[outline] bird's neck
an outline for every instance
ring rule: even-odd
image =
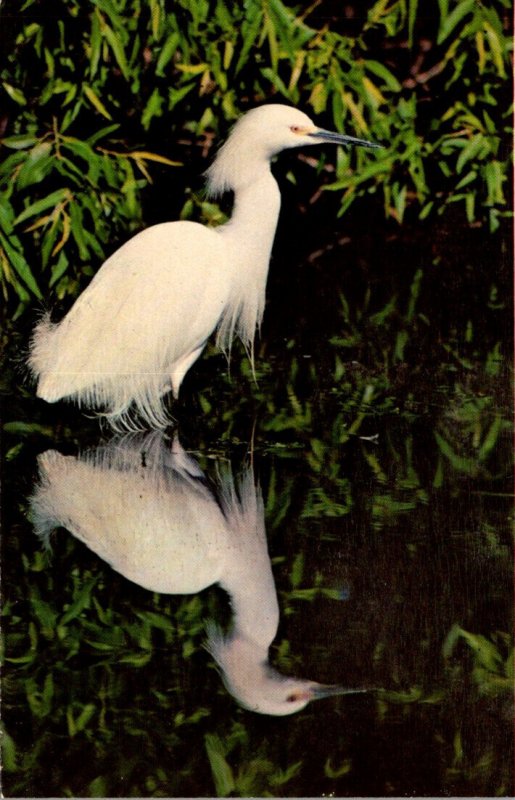
[[[263,653],[267,652],[276,635],[279,622],[279,610],[275,585],[270,567],[265,573],[257,576],[249,574],[246,581],[246,591],[242,581],[233,576],[229,579],[224,578],[220,585],[230,594],[233,617],[232,623],[239,636],[247,641],[252,642],[257,649],[261,649]]]
[[[270,170],[266,169],[257,179],[245,183],[235,189],[233,213],[227,228],[229,234],[245,241],[245,255],[255,261],[262,261],[267,269],[278,220],[280,208],[280,194],[278,186]]]
[[[234,330],[239,335],[250,354],[257,326],[260,325],[264,309],[266,284],[270,257],[280,209],[280,193],[276,182],[268,168],[252,181],[246,180],[236,187],[233,213],[230,220],[218,230],[226,242],[233,275],[233,284],[232,293],[219,328],[217,342],[223,349],[229,349]]]

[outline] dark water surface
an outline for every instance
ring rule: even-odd
[[[333,244],[318,256],[299,227],[296,236],[278,241],[263,335],[256,355],[257,383],[243,354],[235,348],[229,379],[224,358],[208,351],[187,377],[176,414],[184,456],[170,456],[174,431],[164,440],[116,442],[118,456],[109,455],[109,433],[69,405],[36,403],[19,370],[28,335],[14,334],[5,372],[3,592],[3,621],[6,657],[3,679],[4,796],[513,796],[513,516],[509,257],[505,245],[472,230],[458,242],[451,231],[408,241],[395,236],[332,238],[329,230],[318,231],[319,240]],[[269,663],[283,675],[371,691],[316,700],[292,716],[270,716],[242,708],[236,690],[228,691],[205,644],[211,619],[227,631],[234,622],[270,646]],[[255,531],[222,580],[234,598],[216,584],[185,595],[152,591],[119,574],[150,564],[173,582],[177,566],[165,551],[172,526],[182,549],[183,580],[208,568],[209,536],[228,537]],[[44,528],[42,507],[30,503],[46,463],[47,498],[52,500],[55,526],[49,554],[34,534],[33,522]],[[94,532],[97,543],[115,537],[126,557],[112,566],[78,539]],[[257,533],[264,524],[270,559]],[[231,478],[240,490],[231,500]],[[146,546],[137,551],[139,528]],[[277,595],[280,619],[272,619]]]
[[[380,687],[383,691],[317,700],[294,716],[271,717],[240,708],[224,687],[210,654],[202,647],[208,617],[226,627],[231,616],[226,594],[217,585],[192,595],[173,596],[151,592],[124,578],[62,528],[52,539],[52,555],[45,554],[27,519],[28,499],[38,474],[35,455],[52,448],[71,456],[79,449],[81,430],[43,428],[27,439],[19,428],[9,436],[23,445],[10,451],[12,487],[5,492],[13,512],[3,558],[7,660],[3,691],[3,714],[8,740],[4,793],[8,796],[237,796],[404,795],[508,795],[512,793],[512,681],[509,658],[512,624],[511,498],[498,462],[489,470],[450,460],[422,419],[385,415],[369,419],[366,435],[352,434],[342,444],[318,440],[291,448],[272,440],[259,418],[254,421],[254,446],[193,443],[191,430],[181,440],[203,471],[202,489],[216,497],[223,470],[239,475],[251,468],[263,494],[266,531],[280,610],[279,628],[270,651],[270,661],[281,673],[349,687]],[[106,478],[104,497],[92,477],[84,476],[83,489],[92,514],[106,524],[95,504],[115,497],[112,472],[124,472],[119,463]],[[61,494],[74,491],[72,507],[80,506],[80,480],[70,489],[75,458],[61,469]],[[95,423],[84,421],[83,443],[94,450]],[[189,504],[178,512],[188,525]],[[139,471],[152,468],[143,455]],[[169,454],[170,440],[158,445]],[[139,473],[133,462],[124,470]]]

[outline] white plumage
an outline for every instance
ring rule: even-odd
[[[283,676],[269,665],[268,653],[279,624],[279,607],[267,544],[261,494],[255,486],[252,469],[247,469],[236,486],[230,470],[219,465],[218,496],[211,492],[196,461],[184,451],[176,439],[171,450],[157,432],[143,437],[128,437],[80,457],[64,456],[51,449],[39,457],[40,481],[31,500],[31,513],[36,532],[46,542],[54,527],[63,526],[126,578],[151,591],[178,594],[196,593],[217,582],[230,596],[233,617],[231,631],[226,636],[212,621],[208,626],[208,649],[219,666],[225,686],[241,705],[258,713],[281,715],[294,713],[316,698],[359,691]]]
[[[270,159],[284,149],[323,142],[377,146],[365,141],[318,129],[303,112],[280,104],[254,109],[241,118],[208,171],[208,189],[215,196],[231,189],[234,193],[234,209],[230,221],[214,230],[186,220],[156,225],[136,235],[109,258],[63,320],[52,325],[47,314],[35,329],[29,360],[30,371],[38,378],[37,395],[50,403],[68,397],[85,407],[102,408],[113,427],[128,427],[138,419],[154,428],[163,428],[169,423],[162,398],[170,389],[177,398],[183,377],[202,351],[209,336],[217,328],[217,344],[227,353],[235,333],[240,337],[252,360],[254,334],[262,319],[269,261],[280,207],[280,193],[270,170]]]

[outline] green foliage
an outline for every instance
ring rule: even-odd
[[[114,236],[133,230],[141,224],[139,193],[146,180],[136,175],[148,176],[145,164],[150,160],[171,161],[147,152],[107,149],[100,144],[119,126],[102,127],[86,140],[63,134],[54,118],[54,129],[38,138],[14,136],[3,139],[4,148],[14,151],[2,162],[1,177],[3,190],[0,239],[5,297],[9,286],[14,288],[22,304],[29,301],[30,293],[40,300],[52,291],[59,300],[68,294],[76,295],[79,289],[81,273],[91,275],[95,266],[106,257],[106,248]],[[30,266],[36,252],[40,267],[36,270]]]
[[[253,0],[231,5],[222,0],[175,3],[172,11],[162,0],[97,0],[86,5],[76,0],[59,1],[51,17],[41,15],[42,0],[27,0],[21,11],[5,0],[1,14],[18,14],[0,78],[6,113],[5,153],[0,171],[0,253],[4,296],[19,299],[18,313],[35,300],[75,296],[115,244],[149,220],[142,212],[142,191],[151,179],[149,161],[162,179],[172,180],[193,214],[195,205],[185,195],[192,179],[166,169],[189,158],[178,138],[200,139],[209,148],[212,128],[222,137],[240,112],[257,103],[272,99],[293,103],[328,119],[327,126],[375,139],[386,147],[373,157],[366,151],[339,151],[335,170],[320,162],[325,187],[339,194],[342,213],[362,195],[382,192],[385,215],[401,222],[412,207],[423,218],[460,202],[471,225],[486,222],[493,232],[507,212],[507,154],[501,145],[508,128],[510,33],[508,0],[439,2],[430,16],[416,0],[370,3],[358,26],[351,26],[318,2],[303,12],[289,2]],[[169,138],[179,159],[167,156]]]
[[[295,323],[278,324],[290,305],[273,285],[254,376],[237,344],[228,377],[223,358],[209,348],[187,381],[180,415],[185,437],[207,458],[243,451],[250,439],[264,494],[267,532],[281,609],[281,628],[269,656],[282,672],[381,688],[353,707],[347,697],[315,704],[288,721],[264,720],[234,706],[204,650],[204,620],[228,609],[217,588],[191,597],[155,596],[120,578],[62,530],[55,536],[53,557],[39,549],[31,531],[25,498],[15,504],[4,542],[4,782],[13,795],[47,791],[65,796],[358,795],[367,784],[359,765],[383,748],[391,757],[371,764],[388,782],[371,785],[369,794],[411,794],[418,783],[405,767],[423,751],[424,769],[434,782],[420,792],[488,796],[512,791],[510,740],[504,724],[512,681],[511,608],[512,416],[506,317],[512,319],[505,265],[510,261],[495,230],[506,213],[509,49],[508,1],[438,0],[431,13],[417,0],[359,3],[354,20],[337,17],[324,0],[304,10],[281,0],[162,2],[158,0],[61,0],[49,19],[42,0],[27,0],[18,14],[1,79],[6,119],[0,180],[0,247],[5,295],[18,315],[32,303],[71,301],[117,244],[156,217],[151,185],[169,184],[174,211],[156,213],[220,224],[224,211],[194,195],[199,184],[179,163],[201,172],[237,114],[267,99],[296,103],[328,126],[380,141],[384,151],[301,157],[293,172],[330,191],[312,196],[313,215],[347,210],[352,240],[314,242],[323,249],[302,264],[284,259],[284,282],[298,268]],[[22,388],[4,425],[10,479],[26,495],[35,451],[64,444],[69,450],[97,438],[97,425],[70,408],[34,406]],[[365,207],[388,218],[375,245],[369,228]],[[277,247],[281,262],[294,237]],[[1,13],[7,16],[14,0],[4,0]],[[325,295],[313,302],[315,284]],[[299,180],[299,204],[307,200]]]
[[[238,797],[275,796],[279,788],[289,783],[300,772],[302,761],[291,764],[285,769],[279,769],[267,756],[266,748],[262,747],[256,752],[250,752],[248,733],[241,724],[236,723],[223,739],[217,735],[208,733],[205,737],[205,746],[211,769],[217,797],[238,796]],[[240,766],[238,772],[232,768],[227,758],[238,751]]]
[[[447,636],[443,646],[443,654],[446,659],[450,659],[454,654],[460,641],[465,642],[470,649],[473,663],[472,676],[480,694],[512,694],[514,681],[514,650],[511,638],[507,633],[496,632],[491,639],[484,636],[467,631],[458,625],[454,625]]]

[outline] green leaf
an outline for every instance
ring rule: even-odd
[[[160,50],[159,57],[156,66],[156,75],[162,77],[166,76],[165,75],[164,69],[175,53],[180,41],[180,36],[178,32],[171,33]]]
[[[38,687],[35,679],[31,677],[26,681],[25,685],[28,704],[34,716],[41,719],[49,715],[52,710],[52,704],[54,692],[54,687],[53,676],[51,672],[46,675],[41,691]]]
[[[3,769],[7,772],[15,772],[17,769],[17,759],[16,746],[12,738],[2,726],[1,736],[2,746],[2,763]]]
[[[54,167],[54,160],[52,156],[52,145],[48,142],[39,142],[28,154],[28,156],[17,176],[16,182],[19,189],[23,189],[41,183],[47,174]]]
[[[29,423],[20,421],[13,421],[4,424],[3,429],[6,433],[14,434],[19,437],[31,436],[35,434],[41,435],[52,438],[54,434],[52,426],[44,426],[33,422]]]
[[[397,79],[384,65],[377,61],[367,59],[364,63],[364,68],[383,80],[385,85],[393,92],[400,92],[402,88],[401,84]]]
[[[87,791],[87,796],[93,798],[104,798],[108,796],[109,792],[108,793],[107,782],[105,776],[101,775],[95,778],[89,785]]]
[[[271,786],[282,786],[288,782],[299,773],[302,767],[303,761],[298,761],[288,767],[284,770],[279,770],[269,777],[270,782]]]
[[[85,239],[83,230],[84,228],[84,222],[81,208],[75,203],[69,207],[70,211],[71,225],[71,232],[79,249],[80,258],[85,261],[89,258],[89,251]]]
[[[290,100],[290,93],[288,89],[280,77],[274,69],[267,67],[261,69],[261,74],[270,81],[276,90],[286,98]]]
[[[135,614],[141,620],[147,622],[152,626],[167,632],[173,632],[175,629],[172,619],[165,615],[150,611],[136,611]]]
[[[27,101],[22,91],[18,88],[13,86],[5,81],[2,81],[2,85],[4,89],[11,99],[19,105],[26,105]]]
[[[63,188],[55,191],[46,197],[34,202],[25,208],[23,212],[21,212],[15,220],[13,224],[19,224],[49,208],[53,208],[69,196],[69,191]]]
[[[78,733],[84,730],[96,711],[96,706],[92,703],[87,703],[82,709],[78,717],[74,718],[72,707],[68,706],[67,713],[68,730],[70,737],[74,737]]]
[[[119,663],[129,664],[133,666],[138,667],[144,666],[149,663],[151,657],[151,653],[147,651],[139,653],[133,653],[122,656],[119,660]]]
[[[291,570],[290,577],[290,582],[293,589],[297,588],[300,584],[302,580],[304,568],[304,554],[300,551],[295,557]]]
[[[494,160],[485,165],[484,172],[487,184],[488,195],[487,200],[487,205],[503,204],[506,202],[503,190],[503,184],[506,180],[501,163],[496,160]]]
[[[12,246],[10,242],[0,232],[0,242],[8,258],[16,273],[37,298],[43,300],[42,294],[31,271],[29,266],[22,254]]]
[[[261,29],[263,21],[263,11],[261,5],[256,4],[252,10],[252,14],[248,14],[246,22],[242,25],[242,31],[243,43],[240,51],[240,55],[235,70],[237,75],[246,64],[248,59],[249,53],[257,38]]]
[[[408,0],[408,43],[411,48],[413,44],[413,36],[418,7],[418,0]]]
[[[459,175],[467,162],[473,160],[479,153],[482,149],[488,148],[488,144],[485,138],[482,134],[478,134],[472,138],[461,151],[457,161],[456,170]]]
[[[64,250],[61,250],[57,263],[53,265],[51,272],[51,277],[49,283],[49,288],[53,287],[64,274],[69,266],[69,260]]]
[[[110,120],[112,119],[111,115],[107,109],[93,89],[89,86],[85,84],[83,88],[84,93],[90,102],[101,115]]]
[[[462,472],[469,475],[473,475],[477,473],[477,462],[473,459],[461,456],[455,452],[449,443],[435,430],[434,434],[440,450],[458,472]]]
[[[32,147],[36,144],[37,140],[35,137],[27,134],[19,134],[11,137],[7,137],[1,140],[1,144],[11,149],[18,150],[26,149]]]
[[[213,778],[215,784],[216,796],[221,797],[228,797],[235,789],[235,782],[232,770],[225,757],[225,749],[220,738],[214,734],[206,734],[204,738],[206,750],[210,765]]]
[[[327,777],[334,780],[343,776],[347,774],[351,771],[352,763],[350,759],[344,759],[342,763],[339,767],[334,767],[332,766],[330,758],[328,758],[325,763],[324,768],[324,772]]]
[[[91,592],[93,588],[99,580],[99,576],[93,576],[85,583],[76,598],[59,620],[59,625],[64,626],[65,625],[80,615],[82,611],[90,605],[91,597]]]
[[[154,117],[160,117],[163,112],[163,107],[164,99],[157,88],[155,88],[150,96],[142,113],[141,121],[145,130],[148,130],[151,122]]]
[[[465,16],[473,11],[476,5],[476,0],[460,0],[451,13],[442,18],[438,35],[437,43],[441,44],[445,41],[455,28]]]
[[[503,425],[503,421],[500,412],[495,417],[478,452],[478,457],[479,461],[485,460],[494,448],[497,442]]]
[[[103,28],[102,32],[108,42],[120,69],[125,79],[128,80],[130,76],[130,73],[124,50],[122,44],[118,35],[116,35],[110,26],[106,25]]]
[[[92,147],[101,139],[107,137],[111,133],[120,128],[120,124],[116,123],[105,127],[101,129],[87,139],[86,142]]]
[[[466,174],[456,186],[456,190],[459,190],[465,187],[471,183],[476,179],[478,174],[476,170],[472,170]]]

